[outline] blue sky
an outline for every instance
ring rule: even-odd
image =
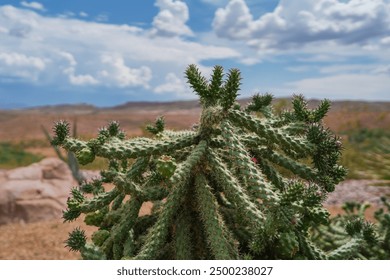
[[[170,0],[116,0],[18,1],[0,0],[0,108],[46,105],[64,103],[88,103],[100,106],[110,106],[129,101],[158,101],[196,99],[195,95],[186,84],[183,73],[189,64],[195,63],[207,77],[215,64],[222,65],[225,69],[238,68],[242,71],[243,81],[240,93],[242,97],[268,92],[277,97],[289,96],[298,92],[309,98],[340,100],[381,100],[390,101],[390,0],[255,0],[192,0],[188,1]]]

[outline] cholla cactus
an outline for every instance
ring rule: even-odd
[[[84,213],[86,224],[97,226],[98,230],[92,236],[92,243],[87,243],[84,232],[78,228],[70,234],[67,245],[72,250],[79,250],[83,258],[92,259],[309,259],[347,258],[355,256],[363,245],[373,237],[368,235],[370,225],[365,223],[348,229],[349,238],[334,251],[325,253],[311,239],[310,231],[313,226],[328,222],[328,212],[321,205],[326,196],[345,175],[345,169],[337,164],[340,155],[341,143],[329,130],[323,128],[321,121],[329,109],[330,103],[325,100],[314,110],[308,109],[305,101],[300,95],[293,99],[293,110],[276,115],[271,108],[272,95],[256,95],[251,103],[242,109],[236,101],[240,84],[240,72],[236,69],[230,70],[225,80],[222,66],[215,67],[210,81],[203,77],[194,65],[190,65],[186,71],[188,82],[199,97],[203,109],[199,124],[189,131],[171,131],[164,129],[164,118],[159,118],[154,126],[148,128],[155,137],[126,139],[117,122],[110,123],[107,128],[101,129],[97,137],[86,142],[69,137],[69,125],[65,122],[56,123],[53,143],[75,153],[83,165],[90,162],[96,157],[106,158],[109,162],[108,169],[101,172],[101,179],[82,185],[80,189],[73,189],[63,216],[66,221],[72,221]],[[151,215],[138,216],[143,202],[153,202]],[[115,187],[105,191],[104,183],[110,183]],[[91,193],[92,197],[84,194]]]
[[[375,222],[375,227],[367,226],[367,222],[364,221],[366,211],[371,205],[367,203],[348,202],[343,205],[344,214],[336,216],[330,219],[329,223],[313,227],[312,232],[312,240],[322,248],[327,251],[336,249],[346,243],[350,240],[350,232],[361,231],[368,242],[369,246],[362,246],[356,256],[357,258],[362,259],[386,260],[390,259],[390,204],[385,197],[381,197],[383,207],[379,208],[374,214]],[[358,244],[353,245],[354,241],[349,243],[354,246],[358,246]]]

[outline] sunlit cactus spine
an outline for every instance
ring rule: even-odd
[[[186,71],[186,76],[191,87],[199,97],[202,108],[199,124],[187,131],[171,131],[165,129],[163,117],[156,120],[156,124],[147,128],[154,135],[151,139],[142,137],[127,139],[116,122],[111,122],[107,127],[100,130],[96,138],[86,141],[69,137],[69,125],[62,121],[55,125],[53,143],[75,153],[81,163],[88,164],[98,157],[106,158],[109,162],[107,170],[101,171],[101,179],[86,183],[78,189],[73,189],[63,216],[66,221],[72,221],[85,214],[85,223],[99,228],[92,236],[92,244],[84,237],[84,232],[78,228],[70,234],[67,245],[71,250],[79,250],[84,259],[312,259],[353,258],[371,237],[366,234],[370,225],[364,223],[348,229],[349,238],[334,251],[324,252],[312,239],[310,233],[313,226],[328,222],[328,212],[322,205],[327,193],[333,191],[335,185],[342,180],[346,172],[338,163],[341,147],[339,139],[322,126],[322,120],[331,105],[326,99],[315,109],[308,109],[305,101],[300,95],[293,98],[293,110],[277,114],[273,112],[271,95],[255,95],[251,103],[242,108],[236,101],[241,81],[239,69],[232,69],[225,75],[221,66],[215,66],[210,81],[202,76],[195,65],[190,65]],[[150,215],[139,216],[142,204],[149,201],[154,204]],[[114,186],[109,191],[104,188],[106,182]]]

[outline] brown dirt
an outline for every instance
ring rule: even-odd
[[[85,226],[82,221],[78,221],[71,223],[63,223],[62,220],[53,220],[27,224],[11,224],[0,226],[0,259],[5,260],[71,260],[80,259],[80,256],[78,252],[72,252],[65,248],[65,243],[64,242],[68,237],[68,233],[72,231],[75,227],[80,226],[89,235],[94,231],[93,227]]]
[[[67,113],[62,112],[58,113],[53,112],[45,114],[41,112],[31,111],[9,112],[0,111],[0,142],[8,141],[17,142],[33,140],[47,141],[41,127],[42,125],[51,133],[54,122],[61,120],[67,120],[72,126],[75,120],[77,123],[77,134],[85,137],[89,137],[97,135],[98,129],[107,125],[108,122],[115,120],[119,122],[122,128],[126,131],[128,136],[139,136],[143,134],[143,127],[147,124],[153,123],[158,116],[164,115],[167,126],[171,129],[179,129],[188,128],[199,119],[199,109],[167,111],[162,109],[153,111],[135,110],[131,111],[123,110],[109,110],[89,111],[76,114],[71,112]]]
[[[23,223],[19,224],[18,223],[5,225],[0,226],[0,260],[75,260],[80,259],[80,253],[70,251],[65,246],[65,241],[68,237],[68,235],[74,228],[79,227],[84,230],[88,239],[97,228],[92,226],[85,225],[82,216],[75,221],[70,223],[64,223],[62,219],[57,219],[27,224]],[[139,214],[140,216],[150,214],[152,204],[149,202],[145,202],[142,207]]]

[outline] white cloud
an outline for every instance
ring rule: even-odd
[[[390,64],[386,65],[382,65],[378,66],[374,69],[373,69],[372,73],[377,74],[383,75],[381,74],[389,75],[389,79],[390,77]],[[390,96],[390,93],[389,94]]]
[[[23,1],[19,4],[24,7],[33,9],[41,11],[45,11],[45,10],[44,6],[40,3],[36,2],[31,2]]]
[[[26,81],[35,82],[38,78],[40,74],[44,71],[46,67],[46,63],[44,59],[39,57],[31,56],[27,56],[23,54],[14,52],[0,52],[0,76],[6,76],[8,80],[18,79],[22,79]]]
[[[42,70],[45,68],[45,64],[44,60],[38,57],[28,56],[21,54],[13,52],[9,53],[0,53],[0,62],[1,62],[7,66],[25,67],[29,67],[34,68],[38,70]]]
[[[319,1],[305,0],[299,1],[281,0],[273,12],[267,13],[255,20],[244,0],[231,0],[225,8],[218,8],[213,23],[214,30],[218,36],[235,40],[241,40],[260,50],[267,50],[272,49],[276,50],[297,49],[312,42],[333,41],[343,45],[356,44],[366,44],[371,40],[389,35],[390,29],[390,3],[386,0],[374,0],[370,1],[360,0],[341,1],[337,0],[323,0]]]
[[[109,66],[107,70],[100,72],[101,76],[110,81],[115,81],[119,87],[127,87],[142,86],[148,89],[149,85],[148,84],[152,77],[152,72],[150,68],[146,66],[142,66],[139,68],[131,68],[126,65],[124,59],[119,55],[103,55],[101,59],[102,63]]]
[[[177,0],[157,0],[155,4],[160,10],[158,14],[154,17],[153,22],[153,27],[152,33],[159,36],[169,36],[167,37],[176,36],[181,36],[183,35],[188,36],[192,36],[194,35],[190,28],[186,24],[189,18],[189,12],[188,7],[185,2]]]
[[[82,17],[88,17],[88,14],[85,12],[81,11],[80,13],[79,11],[79,16]]]
[[[389,36],[382,38],[380,42],[381,42],[381,44],[388,46],[390,46],[390,36]]]
[[[68,66],[64,66],[63,71],[64,74],[67,75],[70,84],[78,86],[98,85],[99,81],[95,78],[92,76],[88,74],[81,74],[77,75],[76,72],[77,61],[75,59],[73,55],[67,52],[59,52],[59,55],[63,57],[68,63]]]
[[[69,73],[69,80],[72,85],[82,86],[95,85],[99,84],[99,81],[95,79],[95,78],[88,74],[84,75],[76,75],[73,73]]]
[[[390,90],[389,75],[379,74],[342,74],[338,75],[332,75],[324,77],[303,79],[289,83],[284,88],[276,88],[271,91],[279,96],[284,95],[290,95],[293,93],[301,93],[308,98],[317,98],[322,99],[326,97],[333,100],[372,100],[385,100],[390,101]]]
[[[35,72],[34,78],[36,83],[40,84],[61,86],[68,85],[90,85],[123,88],[141,87],[145,89],[152,88],[163,82],[151,74],[156,71],[163,71],[175,73],[178,78],[182,76],[186,66],[191,63],[201,64],[202,60],[231,58],[240,56],[238,52],[226,47],[221,47],[189,41],[178,36],[172,37],[150,36],[150,30],[128,25],[119,25],[86,21],[74,18],[48,17],[27,9],[19,9],[9,5],[0,7],[0,38],[1,42],[0,53],[5,53],[1,59],[2,69],[6,69],[0,75],[19,76],[22,67],[15,64],[31,64],[28,69]],[[168,5],[176,2],[167,1]]]
[[[189,88],[184,82],[184,81],[176,76],[175,73],[168,73],[165,78],[165,83],[155,87],[154,92],[159,94],[164,93],[174,93],[176,97],[185,98],[192,98],[195,96],[194,95]]]

